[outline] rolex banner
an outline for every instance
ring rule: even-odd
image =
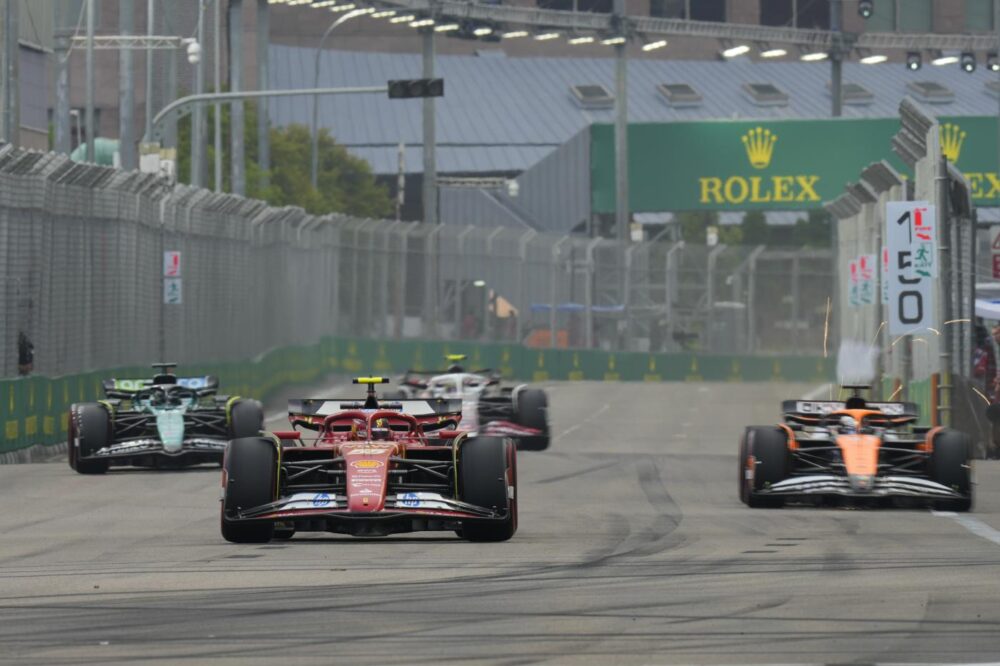
[[[886,160],[906,176],[909,171],[890,149],[891,139],[899,128],[898,118],[879,119],[783,120],[639,123],[629,124],[629,181],[630,207],[633,212],[704,210],[807,210],[840,196],[846,183],[857,180],[862,170],[875,161]],[[996,205],[1000,200],[1000,179],[996,172],[996,119],[983,117],[949,117],[940,119],[941,145],[946,157],[969,177],[975,205]],[[611,214],[615,208],[614,134],[612,124],[591,125],[591,191],[593,212]]]

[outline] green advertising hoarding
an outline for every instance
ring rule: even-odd
[[[816,208],[840,195],[846,183],[857,180],[866,165],[885,159],[906,176],[909,170],[890,149],[891,140],[899,128],[898,118],[869,119],[720,121],[659,123],[634,123],[629,125],[629,202],[632,212],[703,210],[802,210]],[[997,175],[997,119],[988,117],[941,117],[942,152],[968,176],[976,205],[996,205],[1000,198],[1000,179]],[[591,125],[591,189],[593,213],[613,214],[615,210],[614,128],[612,124]]]

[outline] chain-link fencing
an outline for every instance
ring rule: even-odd
[[[74,163],[62,156],[5,148],[0,150],[0,371],[5,378],[27,371],[51,377],[102,368],[140,366],[159,359],[183,363],[239,361],[278,347],[311,343],[329,335],[378,339],[426,339],[516,343],[532,346],[622,351],[745,354],[818,354],[824,349],[823,307],[832,293],[830,252],[694,245],[653,240],[624,246],[613,240],[549,234],[509,227],[425,225],[331,215],[321,216],[171,183],[157,176]],[[165,280],[164,252],[180,252],[177,275]]]

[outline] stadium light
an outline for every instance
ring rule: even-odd
[[[432,26],[435,24],[434,20],[429,18],[422,18],[424,19],[419,19],[412,22],[409,25],[414,28],[419,28]]]
[[[906,59],[906,67],[911,71],[916,71],[922,68],[922,54],[918,51],[907,52]]]
[[[667,46],[668,42],[667,40],[658,40],[643,45],[641,49],[645,52],[648,52],[656,50]]]
[[[1000,58],[998,58],[997,52],[988,52],[986,59],[986,67],[990,70],[994,72],[1000,71]]]
[[[874,4],[873,0],[859,0],[858,7],[858,14],[864,19],[869,19],[874,13]]]
[[[971,52],[963,52],[960,57],[960,68],[967,73],[971,73],[975,71],[977,64],[975,53]]]
[[[937,66],[944,66],[959,63],[959,56],[954,54],[946,54],[939,52],[933,60],[932,58],[931,64]]]
[[[483,26],[484,27],[479,27],[474,30],[473,33],[476,37],[482,37],[491,35],[493,33],[493,29],[489,27]]]
[[[884,63],[888,60],[888,56],[883,54],[872,54],[860,58],[859,62],[863,64],[868,64],[868,65]]]
[[[745,54],[750,51],[750,46],[743,44],[727,47],[721,51],[721,55],[725,58],[734,58]]]
[[[626,38],[623,36],[615,36],[600,40],[602,45],[617,45],[626,43]]]
[[[451,32],[459,29],[460,25],[457,23],[445,23],[440,25],[435,26],[434,31],[443,33],[446,32]]]
[[[560,32],[544,32],[535,35],[534,38],[537,41],[546,41],[556,39],[560,36]]]
[[[371,17],[376,19],[393,17],[397,14],[395,10],[384,10],[380,11],[377,11],[371,14]]]
[[[416,16],[411,14],[396,16],[390,18],[390,23],[396,24],[403,23],[408,23],[416,20]]]
[[[573,45],[578,45],[592,43],[596,40],[594,36],[582,36],[580,37],[576,37],[568,40],[568,44]]]
[[[512,31],[509,31],[501,34],[501,38],[506,39],[510,39],[526,37],[530,34],[526,31],[522,30],[516,30]]]
[[[772,47],[768,44],[764,43],[759,46],[759,55],[763,58],[776,58],[786,56],[788,52],[787,49],[780,47]]]
[[[824,60],[829,57],[827,52],[823,51],[815,51],[811,52],[806,52],[800,56],[800,60],[807,62],[815,62]]]

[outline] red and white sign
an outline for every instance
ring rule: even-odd
[[[165,251],[163,261],[164,277],[181,277],[181,251]]]
[[[996,279],[1000,279],[1000,254],[992,254],[992,276]]]

